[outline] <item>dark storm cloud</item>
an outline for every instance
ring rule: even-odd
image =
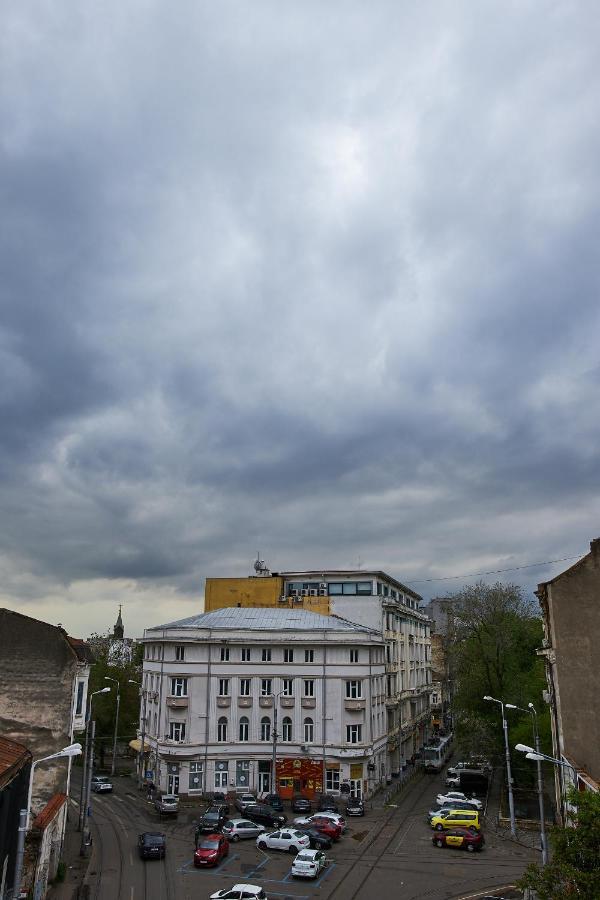
[[[404,579],[486,570],[584,552],[599,520],[598,309],[598,21],[594,5],[458,4],[303,6],[178,4],[176,15],[158,2],[71,11],[55,3],[5,7],[0,77],[2,230],[0,442],[3,518],[0,528],[0,565],[6,598],[44,600],[77,583],[86,604],[104,579],[123,591],[199,593],[205,575],[245,574],[258,547],[274,569],[362,564],[383,568]]]

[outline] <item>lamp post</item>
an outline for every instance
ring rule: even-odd
[[[128,683],[134,684],[139,687],[143,702],[141,733],[141,743],[139,760],[138,765],[138,789],[141,790],[143,781],[143,776],[145,772],[145,738],[146,716],[146,691],[143,686],[142,683],[132,679],[128,679]]]
[[[105,680],[109,680],[117,685],[116,715],[113,741],[112,756],[111,775],[114,776],[115,772],[116,747],[117,739],[120,702],[120,684],[118,680],[105,676]]]
[[[577,787],[578,779],[578,770],[571,764],[542,753],[539,749],[535,749],[526,745],[520,744],[516,744],[515,749],[521,752],[525,753],[527,759],[535,761],[539,764],[543,761],[550,762],[564,769],[568,769],[572,772],[575,785]],[[561,802],[564,800],[561,796]],[[564,810],[562,810],[563,814],[564,819]]]
[[[483,700],[494,702],[501,706],[505,748],[506,766],[507,770],[508,786],[509,808],[511,828],[511,834],[516,839],[516,827],[511,769],[510,760],[510,753],[508,739],[508,726],[504,710],[504,702],[488,695],[484,695]]]
[[[278,718],[277,701],[279,697],[285,694],[283,690],[273,695],[273,730],[272,737],[273,743],[272,754],[271,777],[271,793],[277,793],[276,786],[276,763],[277,743],[278,737],[277,726]]]
[[[33,761],[31,764],[28,789],[27,806],[26,810],[21,810],[16,856],[15,860],[14,881],[13,887],[16,897],[20,896],[20,891],[23,867],[25,836],[30,827],[32,790],[35,767],[42,762],[65,757],[73,757],[81,754],[82,748],[80,743],[74,743],[49,756]]]
[[[548,862],[548,855],[547,840],[545,828],[545,819],[543,789],[543,777],[541,765],[541,758],[537,758],[537,786],[540,821],[540,838],[542,858],[542,865],[545,866]],[[540,748],[539,731],[537,721],[537,713],[533,704],[529,701],[527,709],[509,703],[505,704],[508,709],[516,709],[529,714],[532,716],[535,748],[538,755],[540,754]]]
[[[80,793],[80,804],[78,830],[81,831],[84,825],[86,802],[86,787],[88,780],[88,768],[91,764],[88,761],[89,734],[91,715],[92,711],[93,697],[99,694],[104,694],[111,691],[111,687],[106,687],[94,692],[90,696],[86,711],[85,748],[83,762],[83,768],[82,781]]]

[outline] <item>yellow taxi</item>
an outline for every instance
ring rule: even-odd
[[[431,827],[439,831],[457,827],[468,828],[472,828],[479,831],[481,827],[480,822],[480,815],[479,810],[451,809],[431,818]]]

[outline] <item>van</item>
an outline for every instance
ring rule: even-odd
[[[480,830],[480,813],[476,810],[451,809],[432,817],[431,822],[431,827],[439,831],[449,828],[459,827],[472,828],[476,830]]]

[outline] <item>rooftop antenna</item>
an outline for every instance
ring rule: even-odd
[[[265,564],[264,560],[260,560],[260,551],[257,551],[257,558],[254,563],[254,568],[257,577],[270,577],[271,574],[269,568]]]

